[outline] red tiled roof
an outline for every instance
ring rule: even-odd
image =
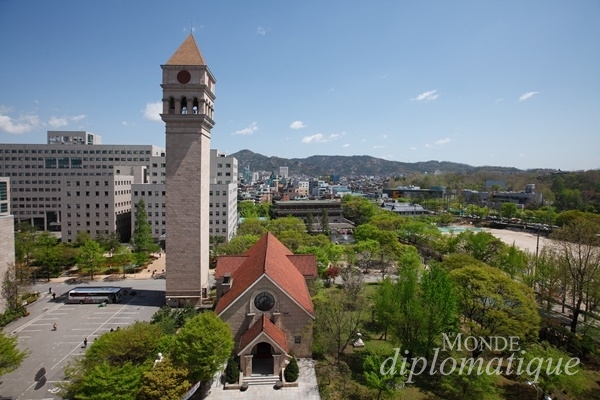
[[[241,255],[226,255],[218,257],[217,264],[214,275],[215,279],[219,279],[225,276],[227,273],[232,274],[247,258],[247,256]]]
[[[297,268],[303,276],[308,277],[317,277],[318,273],[316,260],[316,256],[313,254],[295,254],[293,255],[289,255],[288,258]]]
[[[254,340],[263,332],[287,353],[289,352],[285,333],[275,325],[263,314],[261,319],[256,322],[241,336],[239,350],[241,352]]]
[[[190,34],[167,62],[166,65],[195,65],[193,66],[202,65],[206,65],[206,64],[197,46],[192,34]]]
[[[288,256],[294,255],[270,232],[261,237],[243,256],[247,257],[232,274],[232,288],[223,295],[216,306],[215,312],[219,314],[230,305],[245,291],[262,276],[266,275],[303,308],[310,314],[314,316],[314,310],[311,298],[304,277]]]

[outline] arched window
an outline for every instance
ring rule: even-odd
[[[196,96],[193,101],[193,114],[198,114],[199,109],[198,104],[198,100]]]
[[[187,114],[187,99],[184,95],[181,99],[181,114]]]

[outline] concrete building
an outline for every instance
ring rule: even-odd
[[[27,222],[41,230],[60,232],[61,239],[66,242],[74,241],[78,231],[88,231],[92,237],[99,233],[119,232],[123,241],[129,240],[129,223],[125,222],[131,210],[131,197],[126,198],[131,188],[126,186],[135,183],[158,183],[164,180],[165,170],[164,165],[165,149],[150,145],[102,145],[100,136],[85,131],[48,131],[46,144],[0,144],[0,177],[9,177],[11,184],[10,197],[12,212],[16,222]],[[125,175],[117,179],[116,175]],[[139,167],[132,172],[132,167]]]
[[[279,169],[279,176],[284,179],[287,179],[289,176],[289,167],[285,166],[280,166]]]
[[[216,81],[206,64],[191,33],[162,68],[163,110],[161,116],[166,126],[166,209],[166,265],[168,272],[166,280],[166,301],[168,306],[182,306],[186,304],[199,305],[208,294],[209,284],[209,201],[210,179],[210,146],[211,130],[215,124],[213,119]]]
[[[224,237],[227,243],[235,234],[237,226],[237,201],[238,163],[236,157],[230,156],[211,148],[210,155],[210,176],[211,180],[209,196],[209,235],[220,236]]]
[[[14,219],[11,214],[10,199],[9,195],[10,191],[10,178],[0,177],[0,285],[1,285],[8,267],[15,262],[14,224]],[[0,295],[0,312],[4,312],[6,307],[4,299]]]

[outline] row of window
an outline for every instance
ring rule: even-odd
[[[219,207],[219,204],[222,204],[222,207],[227,208],[227,203],[225,202],[221,203],[215,203],[215,207]],[[209,203],[209,207],[213,207],[213,203]]]
[[[222,220],[222,224],[227,225],[227,220]],[[221,222],[218,220],[214,220],[215,224],[219,224]],[[213,220],[209,220],[209,225],[212,225],[213,224]]]
[[[121,191],[116,191],[114,192],[115,196],[130,194],[131,190],[119,190]],[[79,191],[75,191],[74,193],[76,198],[77,197],[81,196],[81,192]],[[85,195],[86,196],[90,196],[92,192],[86,190]],[[100,196],[100,192],[95,190],[94,195],[95,196]],[[66,193],[67,197],[71,197],[71,193],[72,192],[68,191]],[[104,191],[104,196],[108,196],[109,192],[108,191]]]
[[[130,154],[151,155],[151,150],[83,150],[61,149],[24,149],[0,149],[0,153],[11,154],[70,154],[124,154],[122,155]]]
[[[227,233],[227,228],[214,228],[214,233],[219,233],[221,231],[223,233]],[[209,233],[213,233],[213,228],[209,228]]]
[[[220,212],[218,211],[216,211],[215,214],[215,216],[220,216]],[[226,216],[227,215],[226,211],[223,211],[222,214],[222,216]],[[213,216],[213,212],[211,211],[209,211],[209,216]]]
[[[222,163],[218,163],[217,166],[217,168],[223,168],[223,164]],[[231,164],[230,163],[226,163],[225,166],[227,168],[231,168]]]
[[[6,165],[0,164],[0,168],[11,169],[57,169],[56,159],[49,159],[44,165],[40,164],[12,165]],[[73,163],[69,166],[66,161],[63,161],[61,165],[60,160],[57,168],[62,169],[112,169],[114,165],[86,165],[88,164],[82,165],[80,161]],[[139,160],[142,161],[150,161],[148,160]],[[126,161],[124,159],[120,161]],[[132,161],[128,159],[127,161]]]
[[[159,196],[159,191],[148,191],[147,194],[149,196]],[[139,193],[141,193],[141,196],[146,196],[146,191],[140,191]],[[166,196],[166,191],[162,191],[161,194],[162,196]],[[138,196],[138,191],[134,191],[134,196]]]
[[[19,177],[26,176],[85,176],[113,176],[113,172],[70,172],[72,173],[67,172],[61,173],[63,172],[51,172],[53,173],[45,172],[47,173],[40,172],[39,174],[35,172],[27,172],[23,173],[23,172],[16,173],[4,172],[0,172],[0,176],[4,176],[8,177],[12,176],[14,177],[21,176]],[[24,166],[19,166],[20,169]]]

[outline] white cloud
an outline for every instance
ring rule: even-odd
[[[408,149],[415,151],[413,150],[417,150],[417,148],[415,147],[411,147]]]
[[[302,121],[301,121],[294,121],[290,124],[290,128],[296,130],[302,129],[307,127],[306,126]]]
[[[431,147],[431,145],[427,143],[425,145],[426,149],[427,148]]]
[[[439,95],[436,90],[431,90],[422,93],[417,96],[414,100],[421,101],[431,101],[436,100],[439,96]]]
[[[266,36],[267,30],[261,26],[258,26],[256,32],[256,34],[263,36]]]
[[[160,114],[162,113],[162,109],[163,105],[161,101],[151,103],[147,103],[144,110],[142,110],[143,115],[145,119],[156,122],[160,122],[161,120]]]
[[[382,140],[383,138],[384,140],[388,138],[388,135],[386,134],[384,134],[380,136]]]
[[[381,145],[375,145],[374,144],[373,149],[378,149],[385,148],[385,146]]]
[[[67,118],[63,117],[60,118],[56,117],[52,116],[54,117],[50,117],[48,123],[51,127],[55,129],[68,125],[68,121]]]
[[[11,134],[21,134],[26,133],[40,126],[39,118],[35,115],[31,115],[21,116],[19,119],[15,120],[8,116],[0,114],[0,130],[4,131]]]
[[[444,139],[440,139],[433,143],[436,145],[443,145],[448,143],[452,140],[449,138],[442,138]]]
[[[518,100],[521,102],[531,98],[540,92],[526,92],[521,95]]]
[[[309,144],[314,143],[323,143],[333,141],[338,139],[343,136],[344,136],[345,133],[337,134],[332,134],[328,136],[327,137],[320,133],[317,134],[303,137],[301,141],[303,143]]]
[[[70,120],[74,122],[77,122],[85,118],[87,116],[82,114],[83,115],[79,115],[71,117],[70,116]]]
[[[495,102],[496,104],[501,102],[505,99],[502,98],[498,98]]]
[[[7,106],[0,105],[0,114],[7,114],[11,112],[12,112],[12,108]]]
[[[345,144],[341,147],[345,148],[350,147],[350,144],[348,143]]]
[[[124,126],[128,126],[128,122],[126,121],[122,121],[122,125]]]
[[[234,132],[233,134],[236,135],[250,135],[257,131],[258,129],[257,123],[256,122],[252,122],[250,125],[245,128],[242,129]]]

